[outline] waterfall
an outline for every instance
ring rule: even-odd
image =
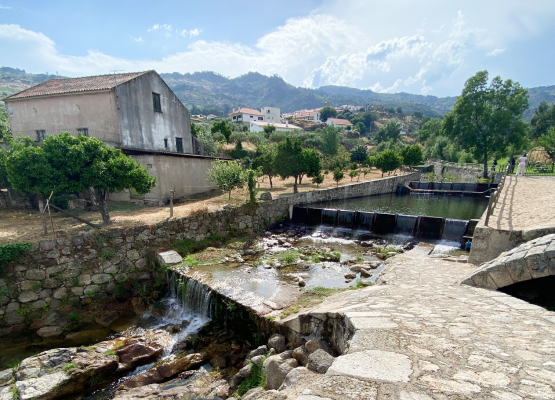
[[[399,234],[411,236],[414,236],[414,232],[418,216],[404,215],[399,214],[397,217],[396,226],[396,233]]]
[[[467,229],[468,221],[464,220],[454,219],[445,219],[445,221],[442,238],[443,240],[447,240],[454,241],[460,243]]]
[[[337,217],[338,211],[337,209],[322,209],[321,224],[327,226],[335,226]]]
[[[356,217],[356,221],[355,225],[356,229],[362,230],[367,232],[371,230],[373,218],[374,218],[374,213],[368,212],[358,212],[357,210]]]
[[[174,313],[173,318],[178,319],[189,319],[191,314],[196,314],[202,318],[207,320],[211,318],[211,291],[205,286],[190,278],[183,276],[175,272],[171,274],[169,281],[169,293],[168,300],[170,307],[170,313]]]
[[[339,209],[338,214],[337,226],[352,229],[354,221],[355,211],[348,211],[340,210]]]

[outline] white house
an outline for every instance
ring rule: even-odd
[[[272,107],[262,107],[261,110],[264,122],[276,123],[280,123],[281,121],[281,117],[280,108]]]
[[[229,114],[231,118],[232,122],[241,122],[260,121],[264,121],[263,116],[261,112],[255,109],[241,108]]]
[[[273,125],[276,129],[276,131],[284,131],[299,130],[303,129],[299,127],[298,126],[286,123],[271,123],[265,122],[255,121],[250,123],[250,132],[263,132],[265,126],[269,125]]]
[[[326,122],[328,125],[332,125],[332,126],[341,128],[345,128],[348,126],[352,126],[353,124],[349,121],[345,119],[333,118],[328,118]]]
[[[296,119],[315,121],[320,121],[320,109],[315,109],[313,110],[305,110],[297,111],[293,113],[293,118]]]

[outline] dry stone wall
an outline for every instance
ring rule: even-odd
[[[454,182],[469,183],[476,183],[478,178],[482,178],[483,173],[483,169],[465,167],[457,166],[451,163],[440,161],[432,161],[428,163],[433,166],[434,175],[436,175],[440,181],[447,176],[452,177]],[[493,183],[499,183],[503,175],[501,172],[494,172],[488,171],[488,175],[490,179],[493,178]]]
[[[201,240],[212,234],[224,235],[265,229],[279,218],[287,216],[293,205],[394,192],[398,186],[420,178],[420,173],[415,173],[335,188],[282,196],[276,199],[187,217],[163,221],[154,225],[125,229],[112,228],[98,232],[87,231],[74,237],[33,243],[30,249],[8,266],[5,274],[0,280],[0,338],[25,330],[36,331],[39,336],[46,337],[59,335],[65,330],[70,328],[70,322],[56,311],[70,304],[86,306],[109,296],[124,298],[139,297],[154,290],[163,283],[149,247],[167,248],[171,242],[187,239]]]

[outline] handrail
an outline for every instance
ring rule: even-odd
[[[492,215],[495,208],[502,189],[504,185],[510,166],[511,165],[507,165],[503,176],[497,188],[493,191],[493,195],[491,192],[492,189],[490,189],[490,198],[488,204],[486,218],[485,222],[485,226],[488,226],[490,216]]]

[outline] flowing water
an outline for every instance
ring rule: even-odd
[[[489,198],[481,197],[449,196],[422,194],[415,194],[398,196],[397,194],[385,194],[381,195],[370,196],[341,200],[337,200],[313,204],[312,207],[347,210],[366,211],[377,213],[385,213],[411,215],[418,215],[466,220],[480,218],[487,206]]]

